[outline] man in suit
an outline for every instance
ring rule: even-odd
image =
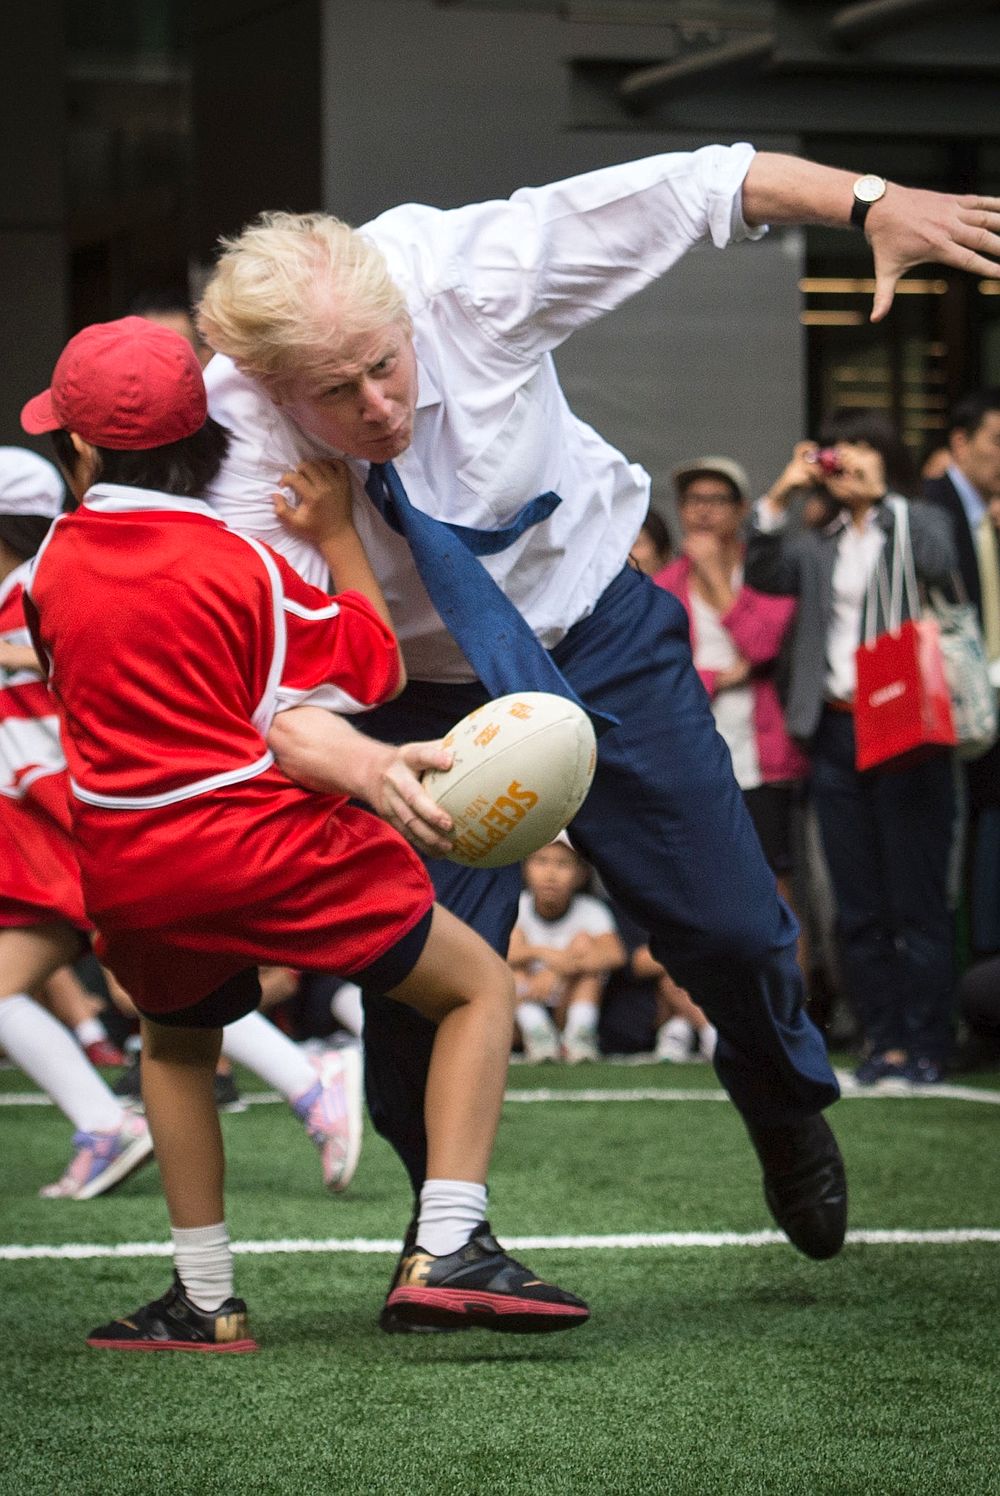
[[[950,516],[963,582],[982,619],[982,590],[977,549],[977,532],[985,517],[990,498],[1000,492],[1000,386],[968,394],[955,406],[950,418],[948,436],[951,463],[942,477],[924,480],[924,492],[927,499],[943,508]]]
[[[943,477],[924,480],[925,497],[945,510],[951,519],[961,575],[988,638],[1000,627],[1000,620],[995,616],[997,591],[997,549],[990,518],[990,503],[1000,498],[1000,386],[971,393],[956,405],[949,421],[948,443],[952,461]],[[997,911],[1000,882],[1000,743],[986,754],[966,765],[969,807],[971,939],[974,954],[984,956],[1000,950],[1000,916]]]

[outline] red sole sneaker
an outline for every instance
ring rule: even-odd
[[[88,1338],[86,1344],[93,1348],[123,1351],[175,1351],[217,1354],[222,1353],[241,1353],[254,1352],[259,1349],[258,1343],[251,1339],[220,1343],[199,1343],[182,1341],[100,1340]]]
[[[412,1324],[440,1327],[478,1327],[501,1333],[549,1333],[571,1329],[589,1320],[589,1310],[583,1305],[561,1304],[480,1290],[412,1285],[401,1285],[390,1292],[386,1303],[401,1319]]]

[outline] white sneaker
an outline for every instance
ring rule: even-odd
[[[74,1156],[62,1178],[53,1184],[42,1187],[38,1192],[41,1198],[86,1201],[104,1194],[122,1182],[153,1156],[153,1141],[144,1118],[126,1111],[119,1129],[109,1132],[76,1132],[73,1137]]]
[[[550,1022],[549,1024],[523,1029],[522,1040],[525,1058],[532,1063],[556,1062],[560,1057],[559,1033]]]
[[[595,1030],[589,1029],[580,1031],[568,1039],[564,1039],[562,1047],[562,1057],[566,1063],[573,1064],[592,1062],[599,1060],[600,1056]]]
[[[310,1138],[320,1151],[324,1181],[330,1192],[339,1193],[346,1189],[356,1170],[361,1150],[363,1126],[361,1073],[362,1065],[359,1046],[328,1050],[313,1061],[319,1077],[314,1086],[292,1103],[292,1107],[303,1123]]]
[[[691,1060],[694,1042],[694,1027],[684,1018],[675,1017],[667,1021],[658,1028],[654,1053],[657,1060],[672,1063],[683,1063]]]
[[[718,1036],[717,1030],[712,1024],[708,1023],[698,1031],[698,1053],[700,1057],[709,1062],[713,1059],[716,1048]]]

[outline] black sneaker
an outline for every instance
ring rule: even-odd
[[[765,1199],[776,1222],[799,1251],[816,1260],[836,1256],[843,1245],[847,1226],[847,1185],[843,1159],[831,1128],[820,1114],[791,1125],[747,1128],[763,1169]]]
[[[488,1222],[482,1222],[475,1230],[464,1247],[449,1255],[433,1256],[417,1245],[402,1256],[385,1305],[401,1320],[423,1325],[479,1327],[499,1332],[540,1333],[571,1329],[589,1319],[589,1308],[581,1299],[537,1278],[532,1272],[508,1255],[492,1235]]]
[[[214,1098],[218,1111],[228,1113],[240,1113],[247,1110],[247,1104],[243,1099],[230,1072],[222,1073],[216,1072],[213,1081]]]
[[[463,1322],[445,1325],[416,1323],[405,1317],[388,1302],[396,1282],[403,1262],[416,1246],[417,1215],[413,1214],[407,1227],[400,1256],[393,1272],[389,1293],[378,1318],[378,1326],[386,1334],[451,1334],[471,1328],[470,1324]]]
[[[86,1342],[89,1346],[114,1350],[137,1351],[171,1350],[217,1353],[235,1353],[255,1351],[259,1346],[247,1333],[247,1308],[243,1299],[229,1298],[213,1312],[202,1311],[188,1299],[175,1272],[172,1286],[164,1296],[140,1308],[132,1314],[91,1330]]]
[[[118,1097],[130,1103],[134,1103],[141,1107],[142,1103],[140,1059],[139,1055],[135,1054],[130,1058],[126,1069],[111,1083],[111,1090]]]

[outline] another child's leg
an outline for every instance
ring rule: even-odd
[[[558,1018],[563,1035],[563,1056],[569,1064],[599,1060],[597,1030],[601,998],[606,978],[598,975],[583,975],[570,980],[567,984],[565,996]]]
[[[74,1155],[62,1179],[40,1191],[47,1198],[92,1199],[120,1183],[152,1156],[152,1145],[145,1122],[128,1115],[65,1027],[30,996],[59,968],[79,954],[80,934],[62,921],[26,928],[0,929],[0,1043],[17,1065],[45,1091],[75,1126]]]

